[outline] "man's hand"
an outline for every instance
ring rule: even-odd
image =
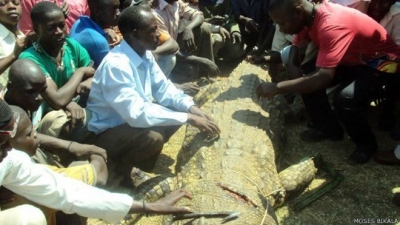
[[[183,41],[184,43],[184,51],[188,54],[189,54],[196,50],[197,47],[195,43],[193,32],[191,29],[185,29],[182,34]]]
[[[231,33],[232,41],[233,44],[237,43],[241,43],[241,36],[240,32],[234,31],[236,32],[233,32]]]
[[[25,37],[21,37],[16,39],[16,43],[15,44],[13,54],[17,59],[20,54],[26,47],[28,43],[28,39]]]
[[[217,124],[213,121],[205,117],[190,113],[188,113],[188,123],[196,127],[201,131],[205,131],[213,135],[216,134],[220,134],[220,129]]]
[[[198,116],[205,118],[209,120],[214,121],[214,119],[213,118],[209,116],[203,111],[198,107],[195,105],[194,105],[189,108],[189,112]]]
[[[163,198],[162,198],[155,202],[147,204],[147,209],[148,213],[155,214],[182,214],[191,212],[190,208],[186,207],[180,207],[174,206],[175,204],[185,197],[185,198],[192,199],[192,195],[188,191],[181,189],[179,189],[172,192],[168,195]]]
[[[279,94],[278,90],[277,85],[276,83],[275,83],[266,82],[259,84],[257,88],[256,89],[256,94],[258,99],[260,99],[262,97],[269,98],[269,99],[276,95],[277,94]]]
[[[68,151],[79,159],[87,159],[92,155],[98,155],[104,158],[105,162],[107,162],[107,155],[106,150],[103,149],[94,145],[81,144],[76,142],[72,142],[69,147]]]
[[[71,102],[66,106],[66,110],[67,118],[68,116],[71,120],[70,122],[71,128],[71,130],[75,128],[77,126],[82,123],[85,116],[84,109],[75,102]]]
[[[78,85],[76,93],[79,94],[86,95],[90,92],[91,88],[91,86],[93,78],[91,78],[93,77],[89,78],[82,82]]]
[[[62,4],[59,6],[63,12],[64,16],[67,18],[69,16],[70,12],[69,5],[67,4],[67,0],[64,0]],[[57,0],[54,0],[54,3],[57,4]]]
[[[220,26],[219,31],[219,33],[222,37],[225,42],[226,39],[230,39],[231,38],[230,34],[224,27]]]
[[[112,48],[117,45],[122,41],[122,37],[121,39],[120,36],[111,28],[105,28],[104,31],[106,33],[108,42],[110,47],[111,48]]]
[[[246,61],[252,64],[260,64],[266,62],[265,57],[262,55],[247,55],[246,57]]]
[[[246,31],[253,33],[258,33],[259,31],[259,25],[252,19],[248,18],[245,25]]]
[[[14,201],[15,200],[16,194],[10,190],[2,186],[0,188],[0,205],[2,205],[10,203]]]

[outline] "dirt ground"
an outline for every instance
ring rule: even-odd
[[[286,147],[279,161],[281,169],[297,162],[303,158],[320,153],[324,159],[336,170],[341,172],[345,178],[341,184],[299,212],[295,212],[292,207],[293,200],[289,200],[285,205],[275,210],[281,225],[326,225],[367,224],[400,224],[400,208],[393,205],[391,199],[395,190],[400,191],[400,181],[399,177],[400,167],[396,166],[384,166],[376,163],[372,160],[364,165],[349,165],[346,161],[347,157],[353,150],[354,146],[348,138],[338,142],[327,141],[316,143],[305,143],[300,140],[299,135],[305,128],[306,118],[299,119],[287,118],[286,124],[288,132]],[[158,161],[153,175],[164,174],[174,174],[175,160],[184,137],[185,128],[183,126],[171,139],[166,145]],[[393,150],[397,142],[391,139],[388,132],[384,132],[376,130],[379,107],[371,107],[371,124],[378,139],[380,151]],[[325,172],[320,171],[305,192],[312,190],[318,187],[329,178]],[[160,217],[154,216],[147,218],[142,218],[137,224],[145,225],[160,224]],[[235,64],[220,64],[222,73],[226,75],[234,68]],[[106,224],[98,220],[89,219],[89,225]],[[233,220],[230,224],[235,224]]]

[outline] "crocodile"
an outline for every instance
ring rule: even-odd
[[[175,171],[177,175],[167,178],[154,178],[141,184],[135,191],[134,197],[153,201],[173,190],[179,188],[184,188],[192,193],[194,199],[190,200],[183,199],[176,204],[189,207],[196,212],[235,212],[235,217],[227,221],[222,221],[220,217],[202,217],[179,220],[172,216],[164,216],[163,224],[220,224],[224,222],[230,224],[278,224],[273,208],[283,204],[290,191],[295,191],[312,180],[317,170],[312,159],[307,159],[278,173],[276,160],[284,150],[286,139],[286,132],[284,124],[285,118],[280,106],[285,99],[278,97],[271,100],[264,99],[258,100],[255,94],[255,88],[260,83],[260,79],[267,80],[268,75],[261,67],[243,62],[227,77],[201,88],[201,92],[195,97],[195,102],[219,124],[222,133],[217,137],[200,131],[191,125],[187,125],[185,137],[178,155]]]

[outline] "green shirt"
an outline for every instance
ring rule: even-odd
[[[60,88],[67,83],[77,69],[81,67],[85,67],[89,65],[91,61],[91,59],[87,51],[77,42],[71,38],[67,37],[64,44],[63,49],[62,63],[58,66],[54,58],[47,54],[38,42],[34,43],[34,45],[29,48],[25,50],[20,54],[19,58],[24,58],[29,59],[33,61],[38,64],[45,74],[46,78],[51,78],[56,84],[58,88]]]

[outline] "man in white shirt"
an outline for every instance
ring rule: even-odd
[[[66,213],[76,213],[84,217],[99,218],[111,222],[116,222],[122,219],[129,213],[151,213],[158,214],[181,213],[186,213],[190,211],[187,207],[178,207],[172,206],[183,197],[191,198],[190,194],[183,190],[176,190],[169,195],[153,203],[147,203],[133,200],[129,195],[123,194],[111,193],[85,184],[79,181],[68,178],[54,172],[38,164],[34,164],[26,153],[11,149],[9,139],[16,134],[18,125],[16,121],[18,116],[12,112],[9,106],[2,100],[0,100],[0,185],[34,202],[44,206],[62,211]],[[0,224],[9,224],[10,213],[15,215],[15,209],[0,211]],[[33,216],[29,215],[30,219],[43,222],[42,215]],[[19,221],[25,222],[18,217],[14,217],[12,223],[16,225]],[[35,208],[31,209],[25,207],[24,212],[31,211],[38,213]],[[28,217],[24,214],[20,214],[19,217]]]
[[[117,171],[129,178],[131,167],[136,166],[144,170],[150,170],[154,167],[156,160],[162,149],[164,144],[180,125],[189,123],[204,131],[214,134],[219,134],[220,130],[218,126],[212,119],[196,106],[191,98],[180,91],[167,79],[156,63],[151,51],[157,47],[160,34],[157,28],[157,22],[148,5],[130,7],[124,10],[119,17],[118,26],[124,39],[119,46],[114,47],[104,59],[95,73],[88,101],[87,108],[93,114],[88,126],[89,130],[96,133],[87,141],[105,149],[110,159],[118,160],[118,166]]]

